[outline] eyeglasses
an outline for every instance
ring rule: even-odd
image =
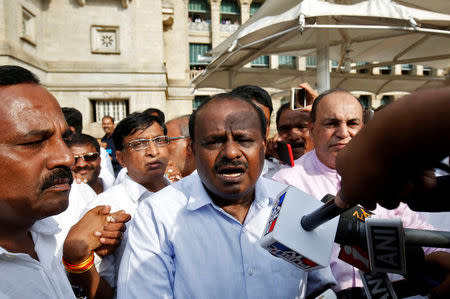
[[[189,136],[178,136],[176,137],[169,137],[169,139],[170,141],[184,139],[189,138]]]
[[[75,161],[75,165],[78,161],[78,159],[82,159],[86,162],[93,162],[97,160],[99,158],[100,154],[97,152],[92,152],[82,155],[74,155]]]
[[[125,144],[124,147],[129,147],[133,150],[138,151],[146,149],[149,147],[150,142],[152,142],[158,147],[162,147],[167,146],[170,142],[170,138],[167,136],[157,136],[157,137],[149,139],[144,138],[131,141]]]

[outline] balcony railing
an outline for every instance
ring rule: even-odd
[[[220,24],[220,31],[223,32],[233,33],[234,32],[238,29],[240,25],[238,24]]]
[[[189,22],[188,24],[188,28],[190,31],[194,31],[209,32],[211,29],[211,25],[209,22],[205,21],[200,21],[202,22]]]
[[[194,79],[197,75],[201,73],[204,70],[195,70],[191,69],[189,74],[189,78],[190,80]]]

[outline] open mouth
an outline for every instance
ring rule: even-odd
[[[291,144],[291,147],[294,149],[301,148],[305,148],[305,143],[303,142],[297,142],[299,143]]]
[[[231,167],[227,168],[222,168],[218,170],[218,174],[226,178],[236,178],[240,176],[246,172],[245,168],[241,167]]]

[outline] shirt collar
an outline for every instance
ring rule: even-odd
[[[198,174],[199,173],[193,173],[194,181],[192,185],[191,193],[189,195],[188,202],[186,208],[189,210],[196,210],[208,204],[215,205],[206,190]],[[252,204],[257,205],[258,209],[268,205],[274,200],[268,196],[268,193],[266,188],[262,182],[263,179],[260,177],[257,182],[255,186],[255,198]]]
[[[31,228],[30,231],[40,234],[45,235],[54,235],[60,232],[61,230],[58,226],[58,222],[52,217],[48,217],[43,219],[42,219],[35,222]]]
[[[135,181],[127,174],[123,182],[125,188],[129,196],[132,200],[133,202],[138,203],[140,199],[144,197],[143,195],[146,194],[152,194],[153,192],[148,191],[145,187]]]

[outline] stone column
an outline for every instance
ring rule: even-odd
[[[220,38],[220,8],[221,0],[211,0],[211,34],[212,46],[213,48],[220,44],[221,39]]]
[[[250,0],[240,0],[240,6],[241,20],[241,24],[244,24],[250,17]]]

